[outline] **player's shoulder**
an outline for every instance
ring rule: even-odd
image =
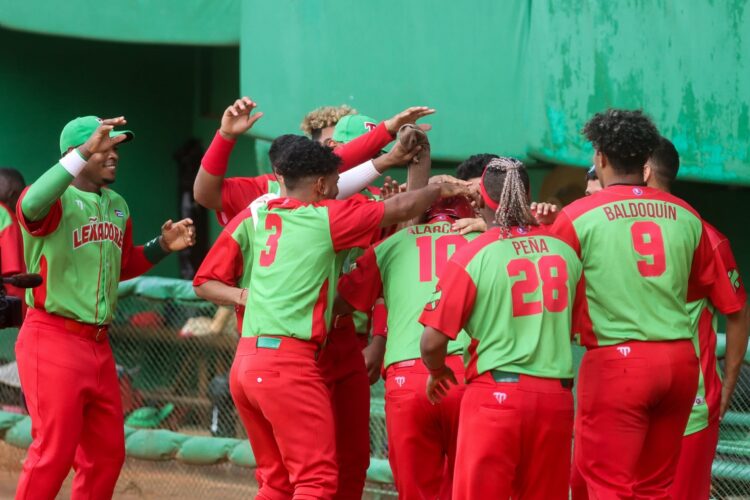
[[[14,213],[11,210],[4,202],[0,202],[0,230],[2,230],[14,223],[15,217]]]
[[[720,231],[714,226],[704,219],[703,221],[703,227],[710,242],[713,249],[715,249],[724,244],[728,244],[729,242],[728,238]]]
[[[231,219],[229,223],[224,227],[223,231],[232,234],[240,227],[248,223],[252,225],[252,216],[253,216],[251,208],[247,207],[241,211],[235,216]]]
[[[500,244],[502,240],[501,233],[499,228],[492,228],[485,232],[478,234],[455,252],[450,260],[454,263],[465,268],[480,254],[495,245]]]

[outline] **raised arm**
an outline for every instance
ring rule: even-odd
[[[411,150],[407,150],[400,142],[396,142],[393,148],[387,153],[375,159],[362,164],[341,174],[338,183],[339,193],[336,199],[344,199],[359,192],[368,186],[387,170],[393,167],[403,165],[408,165],[421,150],[421,146],[417,146]]]
[[[83,145],[71,150],[27,189],[20,202],[20,211],[25,220],[29,222],[41,221],[49,212],[54,203],[60,198],[70,184],[84,168],[89,158],[95,153],[106,150],[127,139],[127,135],[108,136],[115,126],[125,125],[126,121],[123,117],[102,120],[101,124]]]
[[[409,192],[398,194],[384,201],[385,207],[384,217],[381,222],[381,227],[387,227],[400,222],[412,219],[423,214],[438,198],[446,198],[456,196],[469,196],[471,192],[469,187],[465,185],[450,183],[433,183],[420,189]]]
[[[194,182],[193,193],[196,202],[206,208],[218,211],[222,211],[222,187],[230,156],[238,137],[246,132],[263,116],[262,112],[251,114],[258,105],[247,97],[243,97],[227,108],[222,116],[220,128],[216,133],[212,142],[204,155],[198,173]]]

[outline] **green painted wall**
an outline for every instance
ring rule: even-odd
[[[235,99],[238,89],[238,48],[220,48],[175,47],[86,41],[36,35],[0,29],[0,138],[0,165],[18,168],[30,183],[59,158],[58,134],[68,120],[80,115],[95,114],[100,116],[125,115],[137,138],[122,148],[117,182],[112,187],[125,196],[132,209],[135,241],[143,242],[157,234],[163,221],[178,216],[177,167],[171,156],[191,135],[200,138],[206,148],[218,125],[223,108]],[[250,174],[255,172],[255,141],[248,137],[240,142],[231,165],[231,172]],[[149,273],[177,277],[177,258],[169,257]]]
[[[672,0],[600,2],[557,0],[498,2],[494,0],[411,2],[392,0],[354,3],[344,0],[242,0],[241,90],[256,99],[267,114],[254,133],[268,138],[296,129],[300,111],[324,104],[347,103],[372,116],[385,117],[408,105],[431,105],[439,111],[433,118],[433,153],[441,160],[458,160],[481,150],[584,166],[590,163],[590,150],[578,132],[590,115],[609,106],[647,109],[665,135],[673,139],[685,162],[681,175],[685,179],[750,184],[750,13],[746,1]]]

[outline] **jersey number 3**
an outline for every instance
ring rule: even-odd
[[[266,216],[265,223],[265,229],[269,231],[275,231],[269,235],[266,244],[266,248],[260,252],[259,261],[260,266],[267,267],[273,263],[275,259],[278,247],[278,241],[282,232],[282,221],[279,215],[270,213]]]
[[[523,258],[511,260],[506,267],[509,277],[524,275],[524,279],[518,280],[513,283],[511,290],[514,317],[532,315],[541,313],[543,308],[550,312],[562,312],[568,307],[568,274],[565,260],[560,255],[550,255],[539,258],[537,265],[532,260]],[[542,301],[526,301],[525,296],[529,294],[536,294],[541,282],[542,290]]]

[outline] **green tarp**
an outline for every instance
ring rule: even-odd
[[[240,0],[131,0],[123,2],[103,2],[92,0],[67,0],[63,2],[52,0],[0,0],[0,26],[13,29],[38,33],[109,41],[201,45],[237,45],[239,40],[239,24]]]
[[[682,156],[681,177],[697,180],[750,184],[750,10],[743,0],[682,2],[675,0],[600,2],[561,0],[502,2],[483,0],[471,3],[437,0],[428,4],[393,0],[354,3],[344,0],[275,1],[244,0],[242,7],[241,54],[241,91],[256,100],[265,115],[252,132],[265,138],[294,131],[306,111],[320,105],[347,103],[376,118],[385,118],[408,105],[433,105],[439,112],[427,121],[434,124],[430,142],[436,159],[462,159],[476,152],[495,152],[583,166],[591,163],[591,151],[578,132],[588,118],[609,106],[643,108],[652,115],[661,131],[673,140]]]

